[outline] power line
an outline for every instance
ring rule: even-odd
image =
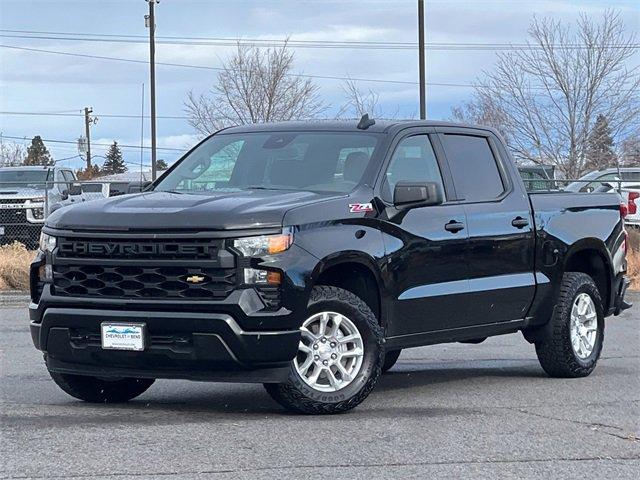
[[[149,61],[97,55],[57,51],[10,45],[6,45],[0,44],[0,48],[4,48],[51,54],[75,57],[117,61],[147,65]],[[287,76],[318,79],[335,80],[345,81],[348,80],[364,82],[394,84],[417,85],[419,82],[409,81],[380,79],[362,78],[333,76],[300,74],[287,74]],[[199,65],[184,64],[165,62],[156,62],[156,65],[190,68],[218,71],[224,71],[224,68]],[[436,86],[457,87],[472,87],[473,85],[467,84],[427,82],[428,85]]]
[[[63,140],[50,139],[46,139],[42,138],[43,142],[55,143],[66,144],[77,144],[77,141]],[[130,145],[118,144],[119,147],[124,148],[138,149],[142,148],[147,149],[152,148],[148,146]],[[1,137],[14,140],[26,140],[30,137],[26,136],[20,137],[16,136],[4,135],[4,133]],[[180,152],[184,152],[188,149],[181,149],[165,147],[157,147],[158,150],[171,151]],[[110,147],[112,144],[91,143],[95,146]]]
[[[0,44],[0,48],[4,48],[34,52],[84,58],[106,60],[148,65],[148,61],[142,60],[87,54],[73,53],[27,47]],[[411,85],[414,86],[420,82],[410,81],[367,78],[319,75],[290,73],[285,76],[326,80],[349,81],[389,84]],[[225,71],[225,68],[199,65],[164,62],[156,62],[156,65],[207,70],[218,71]],[[434,82],[426,82],[427,86],[473,88],[477,85],[471,84]],[[531,87],[532,89],[546,91],[545,87]],[[233,69],[235,71],[241,71],[243,70]]]
[[[291,48],[365,49],[400,50],[413,50],[418,49],[418,44],[414,42],[349,41],[315,40],[290,40],[247,38],[200,37],[166,36],[158,36],[156,42],[164,44],[202,46],[230,46],[281,47],[286,45]],[[18,30],[0,29],[0,37],[11,38],[114,43],[147,43],[146,36],[127,34],[112,34]],[[542,46],[526,43],[491,43],[429,42],[424,45],[427,50],[465,50],[472,51],[525,50],[540,50]],[[583,44],[561,44],[552,46],[558,49],[580,50],[594,48]],[[617,49],[638,48],[640,44],[610,44],[606,47]]]
[[[85,115],[81,113],[53,112],[34,112],[12,111],[0,111],[0,115],[14,115],[37,116],[49,116],[72,117],[82,117]],[[140,119],[141,115],[127,114],[99,114],[98,117],[105,118],[131,118]],[[174,119],[185,120],[190,118],[186,116],[162,116],[160,115],[155,118],[162,119]],[[147,114],[144,118],[150,118]]]

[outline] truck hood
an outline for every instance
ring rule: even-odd
[[[40,198],[44,197],[45,193],[45,189],[27,188],[21,187],[17,187],[0,188],[0,199],[22,200],[34,198]]]
[[[131,230],[182,230],[186,229],[219,230],[250,229],[280,227],[287,211],[293,208],[341,196],[321,194],[310,192],[299,192],[264,190],[249,190],[245,191],[207,195],[160,192],[147,192],[91,201],[62,208],[50,215],[46,222],[47,227],[59,229],[124,231]]]

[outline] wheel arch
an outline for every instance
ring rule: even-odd
[[[587,238],[575,243],[568,251],[564,259],[563,272],[581,272],[587,274],[594,280],[602,299],[605,312],[609,310],[613,291],[613,278],[614,278],[612,261],[608,252],[603,242],[596,239]]]
[[[372,257],[361,252],[348,251],[332,255],[320,261],[312,275],[312,285],[324,285],[342,288],[358,296],[369,306],[384,328],[386,319],[383,297],[382,282],[378,265]]]

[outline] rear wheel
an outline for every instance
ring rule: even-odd
[[[121,403],[126,402],[142,394],[154,383],[154,379],[123,378],[111,380],[88,376],[84,376],[49,372],[55,383],[64,391],[75,398],[92,403]]]
[[[541,365],[547,374],[553,377],[569,378],[582,377],[589,375],[595,367],[599,358],[602,348],[604,336],[604,317],[602,304],[599,292],[592,278],[584,273],[570,272],[563,276],[560,293],[556,308],[544,335],[536,342],[536,351]]]
[[[376,318],[366,303],[352,293],[336,287],[320,286],[313,289],[308,309],[308,316],[301,328],[301,339],[296,357],[292,362],[288,382],[281,384],[265,384],[266,390],[275,400],[286,408],[298,412],[312,414],[328,414],[344,412],[353,408],[363,401],[373,389],[380,375],[384,357],[383,334]]]

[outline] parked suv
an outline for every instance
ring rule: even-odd
[[[402,349],[444,342],[480,342],[490,336],[520,331],[533,344],[543,369],[552,377],[582,377],[591,374],[601,353],[606,318],[626,308],[626,236],[618,194],[528,193],[499,135],[489,128],[421,121],[377,123],[365,116],[359,123],[286,123],[233,127],[214,134],[192,149],[145,192],[89,202],[51,214],[43,230],[41,249],[31,268],[31,335],[54,381],[71,396],[90,402],[122,402],[142,394],[158,378],[263,383],[270,395],[287,408],[304,413],[334,413],[349,410],[364,400],[375,386],[380,374],[394,365]]]

